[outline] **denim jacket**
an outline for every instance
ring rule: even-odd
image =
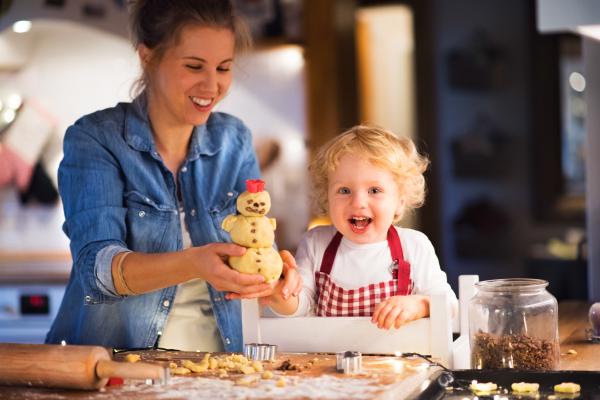
[[[125,251],[148,253],[174,252],[182,249],[182,231],[178,214],[175,178],[157,152],[148,121],[144,94],[131,103],[120,103],[115,107],[87,115],[68,128],[64,140],[64,156],[59,169],[59,189],[63,202],[65,216],[64,231],[71,241],[70,248],[74,262],[66,292],[57,316],[46,338],[47,343],[83,344],[119,348],[140,348],[154,345],[159,331],[163,331],[177,291],[175,286],[136,296],[118,295],[110,273],[113,256]],[[214,242],[231,242],[230,235],[221,228],[222,221],[228,214],[236,214],[236,198],[245,188],[245,180],[259,178],[260,174],[250,132],[241,121],[227,114],[213,112],[205,124],[194,128],[187,157],[178,173],[180,188],[193,245],[200,246]],[[218,292],[208,283],[212,305],[226,351],[241,352],[243,348],[240,300],[226,300],[224,292]]]

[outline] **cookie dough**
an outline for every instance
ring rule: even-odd
[[[271,379],[273,377],[273,373],[270,371],[265,371],[261,376],[262,379]]]
[[[276,223],[274,218],[260,217],[246,217],[242,215],[228,215],[222,223],[222,228],[230,234],[232,241],[237,244],[249,248],[259,248],[272,247],[274,242],[274,231],[276,228]]]
[[[580,392],[581,388],[580,389],[580,385],[570,382],[568,383],[562,383],[554,387],[555,392],[566,393],[575,393]]]
[[[238,272],[250,274],[260,274],[264,276],[266,283],[272,283],[278,280],[281,274],[283,265],[282,259],[274,248],[271,247],[267,248],[259,248],[261,249],[248,248],[245,254],[240,257],[229,257],[229,266]]]
[[[472,383],[471,385],[471,389],[476,390],[474,391],[487,392],[497,390],[497,385],[494,383],[488,382],[490,383]]]
[[[240,213],[245,216],[263,216],[268,213],[271,207],[270,195],[266,191],[262,190],[254,193],[248,190],[239,195],[237,202],[237,208]],[[247,188],[253,190],[249,185],[247,180]]]
[[[133,363],[134,363],[140,360],[140,355],[133,354],[129,354],[125,356],[124,361],[124,362]]]
[[[528,383],[523,382],[519,383],[513,383],[511,386],[512,390],[516,392],[534,392],[539,390],[539,384],[535,383]]]

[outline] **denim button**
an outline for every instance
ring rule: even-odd
[[[90,302],[91,301],[91,297],[90,296],[86,296],[85,298],[86,302]]]
[[[193,216],[197,213],[196,212],[195,210],[191,210],[190,214]]]
[[[148,202],[150,201],[149,198],[145,198],[145,201]]]
[[[215,298],[215,302],[217,302],[221,300],[220,297],[216,297],[218,298]]]
[[[165,307],[169,307],[170,303],[167,299],[166,301],[163,302],[163,306]]]
[[[230,339],[228,338],[226,338],[226,343],[229,344],[230,344]]]
[[[139,214],[140,217],[144,217],[145,216],[145,212],[144,211],[140,211]]]
[[[232,192],[228,192],[227,194],[229,197],[233,196],[233,193]]]
[[[187,167],[183,167],[181,171],[185,173],[186,171],[187,173]]]

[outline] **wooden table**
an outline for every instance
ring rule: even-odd
[[[377,356],[363,356],[362,366],[363,374],[349,375],[336,371],[336,354],[279,354],[275,363],[262,362],[265,370],[273,371],[274,375],[271,379],[261,379],[260,374],[246,375],[231,372],[225,377],[219,377],[219,372],[215,370],[200,373],[172,376],[170,384],[165,386],[155,385],[148,385],[140,381],[128,382],[124,385],[108,387],[100,392],[88,392],[61,390],[0,387],[0,399],[146,399],[262,399],[406,399],[441,367],[431,367],[421,358],[408,358]],[[141,351],[134,354],[140,354],[142,361],[151,361],[158,357],[170,356],[176,364],[181,365],[181,359],[187,359],[198,363],[203,357],[205,353],[189,352],[175,352]],[[275,370],[286,360],[301,367],[301,372]],[[236,381],[250,376],[257,377],[256,381],[247,386],[236,386]],[[286,387],[277,387],[276,383],[282,376],[286,382]],[[125,355],[117,355],[113,358],[120,361]]]
[[[295,354],[280,354],[275,364],[264,363],[266,370],[273,370],[288,358],[291,363],[306,367],[311,359],[318,358],[311,368],[306,368],[301,372],[287,371],[285,375],[280,371],[275,371],[275,378],[268,380],[259,380],[248,387],[233,385],[244,376],[231,372],[227,378],[219,378],[216,371],[173,377],[171,384],[166,387],[147,385],[141,382],[127,383],[123,386],[108,387],[102,392],[87,392],[60,390],[17,388],[0,387],[0,399],[95,399],[235,399],[309,399],[313,398],[330,399],[406,399],[433,374],[439,371],[439,367],[425,367],[423,359],[402,359],[397,357],[363,356],[363,375],[348,376],[336,371],[335,355]],[[600,345],[585,341],[585,329],[592,327],[588,319],[590,303],[578,301],[566,301],[559,304],[559,333],[561,349],[561,370],[591,370],[600,371]],[[203,353],[138,351],[143,360],[150,361],[159,356],[171,356],[179,365],[182,358],[197,361],[203,358]],[[276,381],[283,375],[288,385],[283,388],[275,387]],[[567,354],[572,349],[578,354]],[[116,360],[123,358],[117,354]]]
[[[559,304],[559,336],[561,355],[561,370],[579,370],[600,371],[600,344],[595,344],[586,340],[585,329],[591,328],[592,326],[588,318],[588,314],[591,303],[580,301],[564,301]],[[568,350],[575,350],[577,354],[569,354]]]

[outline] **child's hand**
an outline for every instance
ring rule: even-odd
[[[405,323],[421,318],[429,316],[429,298],[425,296],[410,295],[408,296],[393,296],[377,305],[372,318],[372,323],[377,324],[378,328],[389,330],[394,325],[396,329],[400,328]]]
[[[279,252],[283,262],[283,268],[282,270],[283,282],[280,278],[280,283],[273,293],[277,295],[277,289],[279,289],[279,297],[284,300],[288,299],[290,295],[297,297],[302,290],[303,286],[303,281],[296,270],[296,263],[294,258],[289,251],[283,250]],[[267,296],[263,298],[263,306],[269,305],[270,297]]]

